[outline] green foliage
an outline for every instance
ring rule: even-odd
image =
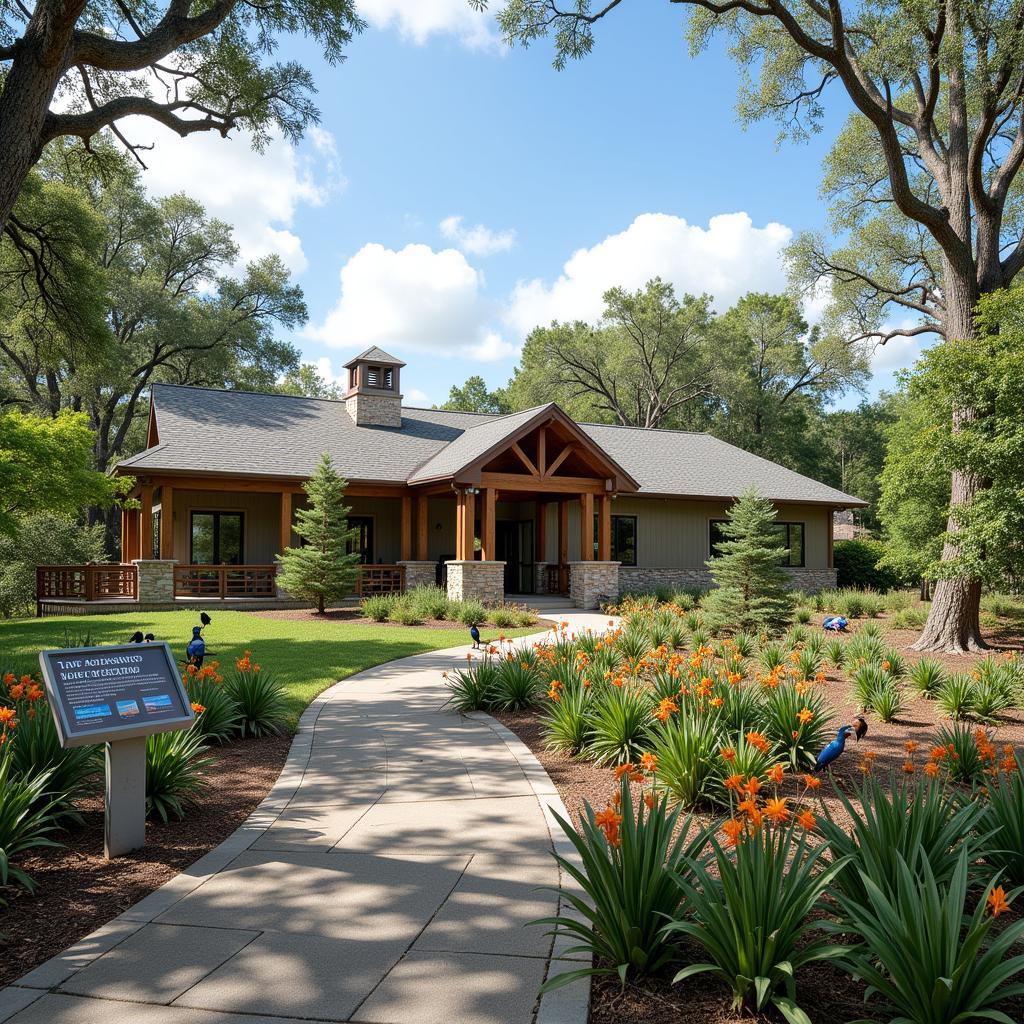
[[[415,626],[420,625],[424,622],[425,616],[423,612],[417,604],[410,600],[408,595],[401,595],[392,603],[388,617],[390,621],[409,626]]]
[[[853,799],[836,786],[835,794],[846,813],[846,819],[837,820],[825,804],[825,814],[819,818],[819,831],[835,857],[845,863],[835,880],[835,888],[851,901],[862,904],[870,900],[866,880],[891,897],[897,891],[900,865],[907,865],[916,876],[922,876],[925,863],[941,885],[950,883],[962,847],[971,862],[989,841],[982,842],[977,833],[988,831],[982,822],[984,807],[976,801],[958,802],[942,781],[924,776],[892,776],[884,783],[870,775],[855,786]]]
[[[953,673],[939,687],[936,693],[936,702],[939,710],[943,715],[958,720],[969,718],[974,712],[976,689],[975,681],[967,673]]]
[[[83,526],[74,518],[56,513],[35,512],[14,518],[13,532],[6,534],[0,532],[0,616],[7,618],[28,614],[33,610],[36,592],[36,570],[39,565],[81,564],[106,560],[103,545],[103,531],[101,526]]]
[[[943,761],[950,778],[954,781],[968,785],[981,784],[985,779],[985,762],[979,749],[977,731],[966,723],[955,722],[940,727],[935,736],[936,745],[950,748],[952,754]]]
[[[883,722],[890,723],[899,719],[907,709],[907,701],[905,692],[902,686],[891,678],[881,686],[872,689],[869,694],[866,709],[872,712]]]
[[[493,624],[499,628],[509,628],[518,625],[522,612],[513,607],[509,606],[497,606],[488,610],[487,616]]]
[[[870,589],[878,592],[885,593],[899,586],[901,581],[894,572],[879,565],[886,554],[886,545],[880,541],[866,538],[836,541],[834,545],[834,562],[837,573],[837,581],[840,588]]]
[[[768,691],[764,701],[764,732],[779,752],[785,755],[793,769],[813,766],[819,752],[825,744],[831,729],[832,718],[826,696],[814,687],[801,694],[793,683],[782,683],[777,687]],[[812,714],[806,722],[800,719],[801,712]]]
[[[919,874],[899,858],[895,891],[882,890],[870,877],[863,877],[868,899],[862,902],[841,895],[844,931],[853,931],[863,942],[847,952],[839,964],[867,985],[867,995],[897,1021],[934,1024],[985,1019],[1010,1024],[1011,1018],[995,1008],[999,1002],[1024,991],[1024,985],[1005,983],[1024,969],[1024,955],[1011,955],[1014,946],[1024,935],[1024,921],[1014,921],[991,936],[993,921],[985,903],[994,883],[986,888],[971,914],[968,910],[970,874],[968,849],[961,849],[948,885],[938,882],[926,858]]]
[[[611,765],[637,761],[642,753],[651,747],[652,711],[648,697],[636,686],[607,686],[592,700],[591,737],[585,752],[599,765]]]
[[[515,658],[498,660],[493,702],[498,709],[512,711],[531,707],[537,704],[544,689],[544,681],[539,674],[541,670],[533,651],[517,651]]]
[[[1000,872],[999,878],[1013,885],[1024,885],[1024,770],[1019,757],[1015,757],[1017,769],[1000,774],[989,783],[987,797],[980,805],[980,818],[977,827],[980,832],[988,836],[984,848],[985,863],[995,872]]]
[[[686,874],[676,874],[687,915],[668,924],[665,934],[684,936],[702,949],[711,961],[691,964],[674,975],[676,983],[701,973],[711,973],[730,986],[733,1009],[760,1013],[772,1005],[792,1024],[807,1024],[809,1019],[796,1003],[796,973],[810,962],[836,958],[844,948],[807,940],[821,925],[808,920],[843,864],[835,861],[825,869],[819,864],[826,850],[823,846],[809,846],[804,833],[797,839],[794,826],[764,828],[740,841],[735,850],[724,849],[714,836],[709,839],[714,855],[714,873],[700,861],[688,859]]]
[[[238,733],[242,736],[258,736],[281,733],[284,729],[287,716],[285,690],[270,673],[257,665],[250,668],[234,669],[223,684],[234,705],[238,718]]]
[[[567,953],[581,952],[594,959],[594,965],[556,974],[541,988],[544,992],[595,974],[617,975],[623,983],[632,975],[654,975],[677,957],[677,945],[664,932],[665,920],[675,914],[682,899],[677,880],[700,855],[707,842],[707,831],[701,830],[688,842],[691,818],[680,820],[680,808],[669,811],[666,800],[658,799],[648,812],[642,800],[635,807],[627,779],[621,781],[620,825],[617,830],[617,842],[610,842],[588,802],[577,830],[554,811],[559,824],[578,852],[584,869],[556,854],[561,870],[578,883],[586,898],[578,896],[570,889],[561,892],[577,912],[575,916],[550,918],[538,923],[551,924],[556,932],[578,941]]]
[[[75,515],[83,507],[90,504],[110,504],[116,491],[113,481],[93,469],[93,436],[86,414],[66,410],[51,418],[12,411],[0,412],[0,534],[14,535],[18,530],[18,516],[41,512]]]
[[[714,775],[715,760],[720,744],[721,734],[714,717],[699,711],[692,711],[685,703],[676,715],[672,715],[655,732],[653,751],[657,758],[657,788],[666,793],[672,803],[677,803],[688,810],[706,801]]]
[[[64,794],[56,793],[46,771],[27,778],[17,775],[9,749],[0,748],[0,885],[17,884],[30,891],[36,889],[31,877],[13,862],[18,856],[34,848],[57,846],[49,835],[56,828],[52,813],[63,800]]]
[[[770,750],[764,751],[757,745],[747,740],[745,733],[753,728],[749,723],[745,731],[739,731],[735,734],[727,733],[722,737],[723,748],[730,747],[733,752],[732,759],[727,761],[724,757],[719,757],[714,760],[714,777],[709,792],[712,802],[721,807],[731,807],[733,795],[725,783],[729,776],[738,775],[747,780],[756,775],[760,781],[766,779],[769,771],[775,764],[780,763],[780,758]]]
[[[918,629],[924,625],[927,619],[927,610],[922,607],[907,607],[894,612],[890,622],[894,629],[905,629],[909,630]]]
[[[572,686],[561,689],[558,701],[550,700],[541,719],[544,727],[546,748],[571,755],[579,754],[589,743],[591,732],[589,713],[590,698],[587,690],[580,686]]]
[[[935,698],[947,679],[947,673],[942,663],[934,659],[925,657],[911,665],[908,674],[908,679],[911,686],[920,696],[930,699]]]
[[[224,683],[208,677],[193,678],[185,677],[190,701],[201,706],[205,709],[197,715],[192,728],[208,742],[223,743],[242,732],[243,724],[240,711],[231,693]]]
[[[410,604],[424,619],[443,620],[448,616],[450,604],[446,591],[438,586],[427,585],[414,588],[406,592],[406,597]]]
[[[751,489],[746,492],[729,508],[727,521],[720,526],[725,539],[718,545],[718,553],[706,563],[718,587],[703,602],[710,621],[735,630],[756,631],[762,628],[779,631],[787,625],[792,615],[793,597],[788,587],[788,576],[780,564],[788,549],[778,546],[777,537],[772,528],[776,515],[774,506]]]
[[[856,669],[851,676],[851,701],[859,710],[867,710],[872,707],[875,694],[880,692],[894,685],[892,678],[879,663],[869,662]]]
[[[345,482],[336,471],[329,455],[325,452],[313,473],[303,486],[308,499],[308,507],[297,509],[294,530],[306,543],[298,547],[288,547],[280,554],[281,566],[278,581],[281,588],[296,597],[317,602],[317,610],[323,614],[327,602],[338,600],[353,592],[360,558],[359,551],[351,549],[357,539],[357,531],[348,524],[349,507],[344,504]]]
[[[453,605],[453,616],[462,624],[467,626],[487,622],[487,610],[481,602],[474,600],[465,600],[457,605]]]
[[[446,410],[485,413],[497,415],[507,414],[513,411],[504,389],[498,388],[493,391],[489,390],[483,378],[478,375],[471,375],[462,386],[453,385],[450,389],[448,399],[438,408]]]
[[[398,595],[388,594],[382,594],[363,598],[360,605],[362,614],[366,617],[376,622],[386,622],[390,617],[397,602]]]
[[[825,652],[826,660],[836,669],[842,668],[846,659],[846,645],[840,638],[833,638],[826,641]]]
[[[146,746],[146,807],[148,817],[158,817],[166,823],[172,814],[178,818],[184,817],[187,808],[195,804],[209,784],[204,774],[213,761],[205,755],[204,737],[193,729],[161,733],[148,736]]]
[[[489,709],[493,704],[497,687],[498,669],[497,663],[489,659],[485,659],[463,668],[444,673],[446,685],[451,692],[447,702],[459,713]]]

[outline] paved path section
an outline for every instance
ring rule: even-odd
[[[560,874],[551,852],[572,853],[550,812],[566,813],[549,778],[523,744],[487,715],[461,717],[441,707],[447,695],[441,672],[464,660],[466,647],[403,659],[360,673],[326,691],[307,709],[281,778],[269,796],[238,831],[199,862],[89,937],[0,992],[0,1021],[12,1024],[279,1024],[289,1020],[411,1024],[585,1024],[587,987],[575,984],[537,1001],[538,988],[550,972],[577,967],[532,920],[558,913]],[[566,615],[574,628],[604,626],[602,616]]]

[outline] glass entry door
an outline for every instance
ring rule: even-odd
[[[243,563],[243,512],[207,512],[193,511],[191,515],[190,546],[190,563],[196,565],[239,565]]]

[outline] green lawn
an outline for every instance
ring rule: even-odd
[[[228,667],[247,650],[252,650],[253,660],[272,672],[287,688],[290,720],[293,726],[309,702],[332,683],[372,666],[422,652],[452,647],[470,642],[466,628],[449,629],[270,618],[241,612],[211,610],[213,622],[204,632],[212,659]],[[154,633],[158,640],[167,640],[178,659],[183,662],[185,647],[198,620],[198,609],[91,616],[58,616],[41,619],[19,619],[0,622],[0,673],[38,670],[38,652],[45,648],[126,642],[135,630]],[[524,629],[500,631],[510,637],[544,631],[542,625]],[[485,639],[498,630],[484,631]]]

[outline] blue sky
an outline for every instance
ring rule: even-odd
[[[306,292],[311,323],[292,339],[325,374],[338,375],[342,363],[368,344],[379,344],[407,361],[403,387],[410,403],[440,402],[451,385],[478,371],[492,386],[506,382],[526,331],[552,318],[597,317],[602,289],[618,282],[636,288],[655,273],[675,282],[679,291],[710,291],[723,309],[747,290],[783,287],[778,250],[797,231],[825,227],[825,211],[817,192],[822,158],[839,123],[841,97],[835,93],[835,117],[808,145],[777,147],[772,123],[742,129],[733,113],[738,72],[721,48],[691,60],[683,36],[683,12],[665,2],[635,2],[599,26],[597,47],[591,57],[558,73],[551,68],[551,44],[509,51],[499,44],[490,20],[473,14],[464,0],[365,0],[358,6],[371,27],[351,45],[347,62],[330,68],[309,40],[286,40],[280,56],[301,60],[315,74],[323,123],[296,149],[277,139],[261,157],[250,155],[245,139],[171,138],[151,127],[138,127],[158,142],[146,183],[155,194],[185,187],[235,226],[244,258],[279,251]],[[880,356],[871,392],[892,382],[888,370],[905,364],[917,349],[908,343]]]

